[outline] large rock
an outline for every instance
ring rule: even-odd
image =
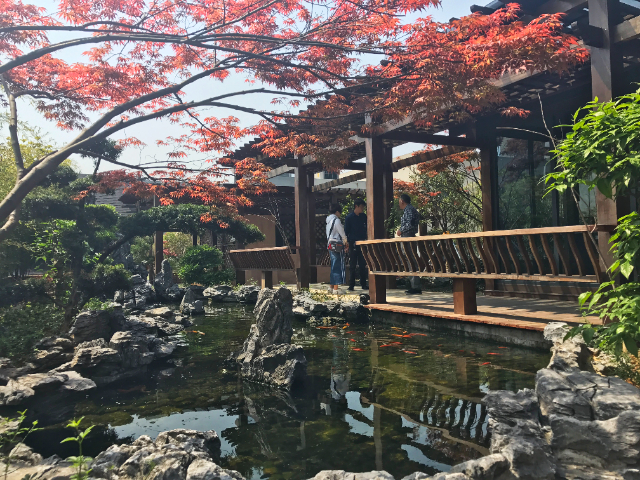
[[[83,392],[96,388],[96,383],[81,376],[75,372],[66,371],[64,372],[56,372],[29,374],[15,379],[11,379],[6,386],[0,388],[0,405],[9,406],[14,406],[21,405],[32,399],[36,400],[63,394]]]
[[[244,377],[257,382],[267,384],[281,388],[290,389],[297,380],[304,378],[306,371],[307,362],[302,347],[297,345],[280,344],[278,345],[271,345],[263,349],[260,354],[255,356],[249,361],[245,361],[241,363],[241,372]]]
[[[306,373],[306,360],[301,347],[290,345],[292,333],[292,313],[293,298],[291,292],[284,287],[277,290],[267,289],[261,290],[254,311],[256,322],[251,327],[249,335],[245,341],[242,349],[237,357],[237,361],[240,365],[242,375],[252,380],[284,388],[290,388],[296,380],[302,379]]]
[[[141,436],[130,445],[114,445],[97,456],[93,462],[91,476],[95,478],[127,480],[146,478],[173,480],[195,479],[202,480],[227,479],[244,480],[238,472],[222,469],[214,463],[220,456],[220,440],[214,431],[202,432],[180,429],[161,433],[154,442],[147,436]]]
[[[204,313],[204,303],[199,297],[195,290],[189,287],[186,291],[181,303],[180,308],[181,313],[188,315],[195,315]]]
[[[240,303],[252,304],[256,304],[258,300],[259,295],[261,288],[256,285],[245,285],[240,288],[236,294],[237,298]]]
[[[39,341],[35,346],[35,351],[31,357],[31,361],[36,367],[37,371],[47,371],[70,361],[73,356],[73,343],[70,339],[62,337],[48,337]]]
[[[310,480],[394,480],[394,477],[385,471],[376,471],[357,473],[346,472],[342,470],[326,470],[320,472]]]
[[[209,287],[203,291],[203,296],[213,302],[223,302],[225,298],[229,296],[231,292],[235,293],[232,286],[224,285],[218,285],[220,286]]]
[[[81,312],[77,315],[73,325],[69,333],[76,345],[85,342],[102,338],[108,340],[114,332],[120,328],[124,320],[124,315],[121,308],[115,304],[110,304],[113,306],[106,310],[86,310]]]

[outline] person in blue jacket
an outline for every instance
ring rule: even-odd
[[[363,289],[367,289],[367,267],[360,247],[355,242],[368,239],[367,224],[367,216],[364,212],[367,203],[362,199],[356,199],[354,203],[354,210],[345,218],[345,231],[350,247],[350,268],[349,291],[353,291],[355,286],[356,278],[356,265],[359,265],[360,284]]]

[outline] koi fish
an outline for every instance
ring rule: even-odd
[[[345,326],[341,328],[344,330],[348,328],[348,327],[349,326]]]
[[[401,350],[406,353],[411,354],[417,355],[417,352],[405,350]]]
[[[401,331],[404,330],[398,327],[391,327],[391,329],[397,330],[399,331]]]
[[[194,331],[190,331],[190,333],[194,333],[202,335],[205,335],[205,333],[200,331],[192,330]]]
[[[436,346],[441,347],[444,346],[442,345],[444,344],[440,344]]]
[[[320,326],[316,328],[321,329],[336,329],[340,327],[335,326]]]
[[[384,344],[386,345],[381,345],[380,348],[387,347],[396,346],[392,344]]]
[[[345,333],[350,334],[354,334],[357,332],[352,331],[348,331]]]
[[[350,341],[355,342],[357,341],[354,339],[350,339]]]
[[[419,333],[412,333],[408,335],[412,336],[428,336],[427,334]]]
[[[406,335],[392,334],[392,336],[394,336],[402,338],[411,338],[411,335]]]
[[[459,350],[459,352],[466,352],[463,350]]]
[[[354,348],[351,350],[355,351],[362,352],[366,351],[364,349],[360,348]]]
[[[491,364],[491,362],[485,362],[480,365],[483,366]]]
[[[501,346],[497,348],[503,349],[507,349],[510,347]]]
[[[489,352],[489,353],[486,354],[488,355],[502,355],[498,353]]]

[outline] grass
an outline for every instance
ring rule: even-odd
[[[33,351],[35,343],[44,337],[60,333],[60,328],[63,321],[64,313],[52,304],[44,303],[24,302],[17,305],[0,309],[0,357],[7,357],[18,361],[26,359]]]

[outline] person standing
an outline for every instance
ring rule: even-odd
[[[367,229],[367,217],[364,211],[367,203],[362,199],[359,198],[354,201],[354,210],[345,218],[345,231],[348,241],[351,246],[349,254],[350,256],[350,268],[349,291],[353,291],[355,286],[356,278],[356,265],[359,265],[360,284],[363,290],[367,288],[367,267],[360,246],[356,245],[357,241],[368,240]]]
[[[341,207],[337,204],[333,204],[330,209],[329,215],[326,220],[326,231],[331,263],[330,278],[330,289],[331,293],[338,294],[339,285],[345,284],[345,271],[344,254],[349,248],[348,240],[340,219],[341,213]]]
[[[401,194],[399,201],[399,207],[403,212],[400,227],[396,233],[401,237],[415,237],[419,230],[420,214],[416,208],[411,203],[411,198],[406,194]],[[408,277],[410,285],[409,289],[406,292],[406,294],[421,294],[422,292],[420,277]]]

